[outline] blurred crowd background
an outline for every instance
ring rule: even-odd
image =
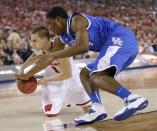
[[[37,27],[42,25],[47,26],[46,20],[45,19],[45,15],[48,10],[54,6],[59,5],[63,7],[67,10],[69,14],[74,11],[77,12],[81,12],[96,16],[100,16],[109,18],[114,20],[124,25],[129,27],[134,30],[138,39],[140,48],[139,53],[148,53],[148,54],[152,53],[150,48],[154,47],[157,51],[157,0],[0,0],[0,65],[21,64],[30,56],[32,52],[30,44],[30,34],[32,30]],[[82,58],[88,58],[95,57],[96,54],[92,52],[90,52],[74,57],[75,59]]]

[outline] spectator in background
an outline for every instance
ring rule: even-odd
[[[0,30],[0,40],[5,39],[4,34],[2,30]]]
[[[22,39],[18,45],[17,54],[21,57],[23,62],[27,60],[27,59],[32,53],[31,46],[30,48],[29,44],[26,39]]]
[[[45,12],[53,6],[51,5],[63,5],[68,12],[69,13],[73,11],[78,12],[83,12],[87,13],[91,15],[98,16],[107,17],[116,21],[133,29],[135,32],[140,44],[142,45],[146,43],[147,44],[157,44],[156,37],[157,39],[157,23],[156,14],[155,10],[157,10],[157,2],[153,1],[153,2],[146,0],[136,0],[138,1],[132,0],[58,0],[60,1],[54,0],[23,0],[22,2],[19,0],[1,0],[0,3],[0,39],[6,40],[6,43],[17,43],[17,41],[21,42],[21,39],[27,39],[30,35],[31,30],[36,27],[41,25],[46,27],[45,16]],[[26,47],[21,51],[28,56],[27,51],[31,49]],[[83,54],[75,58],[84,58],[90,56],[90,55]],[[18,52],[18,54],[24,62],[27,57],[21,56]],[[8,52],[4,52],[10,55],[10,48]],[[27,44],[29,47],[28,41]],[[105,12],[104,10],[105,7]],[[13,39],[12,37],[13,34]]]
[[[8,38],[8,42],[14,44],[18,44],[21,40],[20,34],[17,32],[18,31],[14,29],[10,34]]]
[[[18,55],[16,51],[15,50],[12,56],[14,64],[22,64],[23,62],[22,58]]]

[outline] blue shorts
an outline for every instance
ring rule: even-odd
[[[108,36],[103,46],[100,51],[98,56],[95,61],[94,61],[86,66],[91,72],[91,74],[95,72],[97,72],[105,70],[113,66],[117,67],[116,68],[116,74],[117,74],[128,67],[134,60],[136,57],[138,53],[138,43],[136,38],[134,34],[130,29],[122,27],[117,29]]]

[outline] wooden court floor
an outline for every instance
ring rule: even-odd
[[[157,111],[153,111],[155,112],[152,112],[136,115],[122,122],[116,122],[113,120],[108,120],[101,122],[96,123],[89,126],[91,129],[91,131],[120,131],[157,131]],[[81,127],[80,126],[80,130],[82,128],[83,131],[84,131],[83,129],[87,127]]]
[[[69,108],[63,107],[63,108],[59,116],[53,118],[49,118],[42,114],[40,107],[41,106],[41,102],[40,87],[34,94],[28,95],[24,95],[17,91],[15,82],[7,83],[0,84],[0,131],[157,131],[157,101],[156,103],[157,97],[157,68],[149,68],[151,69],[138,70],[126,71],[117,78],[124,85],[128,87],[131,91],[140,95],[148,99],[149,103],[148,108],[144,110],[137,113],[137,114],[126,120],[121,122],[117,122],[112,119],[113,114],[123,107],[122,101],[117,97],[111,94],[101,91],[100,90],[101,99],[102,97],[102,102],[108,114],[107,120],[100,122],[83,126],[70,126],[67,128],[63,128],[62,124],[73,122],[73,119],[78,116],[84,114],[80,107],[73,107]]]

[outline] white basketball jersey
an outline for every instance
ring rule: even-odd
[[[79,75],[80,71],[79,67],[73,62],[73,58],[71,56],[70,61],[70,62],[72,70],[72,77],[68,79],[61,81],[56,81],[50,82],[42,88],[42,109],[45,114],[57,114],[60,112],[62,105],[66,105],[70,104],[81,105],[89,101],[90,99],[83,87],[80,81]],[[54,60],[53,61],[45,70],[44,77],[48,77],[58,74],[56,73],[60,73],[60,65],[58,59]],[[45,111],[45,106],[48,104],[52,104],[52,108],[49,112]],[[43,51],[35,51],[33,52],[37,55],[42,55],[43,53]]]

